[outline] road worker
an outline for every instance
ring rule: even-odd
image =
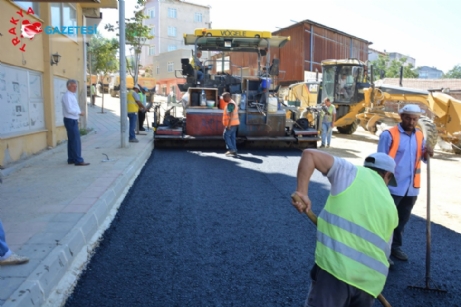
[[[395,161],[384,153],[374,153],[366,158],[363,166],[356,166],[346,160],[318,150],[305,149],[298,167],[296,192],[304,202],[291,202],[300,213],[306,213],[312,208],[308,193],[309,183],[314,170],[320,171],[331,182],[331,190],[325,206],[318,217],[317,228],[317,241],[315,255],[315,263],[311,271],[312,282],[305,305],[310,307],[327,306],[351,306],[371,307],[385,285],[389,267],[388,259],[393,231],[398,222],[397,212],[387,185],[395,186]]]
[[[398,185],[395,187],[389,187],[390,192],[398,211],[399,223],[394,232],[392,246],[391,255],[397,259],[403,261],[408,261],[408,256],[401,250],[404,228],[410,217],[412,209],[419,193],[420,185],[421,160],[427,159],[427,156],[433,157],[433,149],[426,146],[423,134],[420,130],[415,127],[423,111],[417,104],[407,104],[399,110],[401,121],[397,126],[383,132],[380,136],[378,147],[378,152],[382,152],[387,154],[395,160],[396,164],[396,171],[395,175]]]

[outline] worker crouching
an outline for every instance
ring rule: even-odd
[[[383,289],[387,278],[389,267],[388,258],[390,253],[393,230],[398,225],[398,215],[387,185],[397,185],[394,177],[395,161],[384,153],[374,153],[366,158],[363,166],[356,166],[346,160],[320,151],[308,149],[304,151],[298,167],[297,186],[296,194],[302,199],[302,203],[295,201],[291,202],[300,213],[307,213],[311,208],[311,202],[308,196],[308,185],[315,168],[327,177],[331,184],[331,190],[325,206],[318,217],[317,239],[315,255],[315,264],[311,271],[312,282],[305,306],[313,307],[326,306],[351,306],[371,307],[375,299]]]

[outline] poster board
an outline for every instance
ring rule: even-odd
[[[5,135],[21,133],[45,129],[43,98],[42,73],[3,64],[0,64],[0,135]]]

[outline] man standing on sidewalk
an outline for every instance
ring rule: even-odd
[[[422,132],[416,126],[420,116],[423,112],[418,105],[412,104],[408,104],[399,110],[401,121],[397,126],[383,132],[380,136],[378,147],[378,152],[384,152],[394,159],[396,163],[396,170],[395,175],[398,185],[395,187],[389,186],[390,192],[398,211],[399,221],[397,228],[394,230],[391,255],[397,259],[403,261],[408,261],[408,256],[401,250],[404,228],[410,217],[412,209],[419,193],[420,185],[421,159],[426,160],[428,155],[433,157],[433,149],[425,146],[425,141]]]
[[[81,111],[78,102],[75,95],[77,88],[77,81],[72,79],[68,80],[66,85],[68,90],[62,98],[62,104],[64,120],[64,124],[67,132],[68,140],[67,148],[68,150],[68,158],[67,160],[68,164],[74,164],[77,166],[86,166],[91,163],[85,163],[83,158],[81,156],[81,144],[80,133],[78,123],[79,116],[83,116],[86,114]]]
[[[30,260],[26,257],[20,256],[12,252],[8,247],[6,243],[5,234],[5,232],[2,224],[0,220],[0,265],[8,265],[23,264],[28,262]]]
[[[137,122],[137,115],[139,110],[143,111],[145,110],[141,102],[139,94],[141,88],[137,85],[135,85],[132,90],[127,93],[127,110],[129,121],[129,142],[133,142],[135,143],[139,142],[136,137],[135,133]]]

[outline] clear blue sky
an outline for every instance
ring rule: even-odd
[[[308,19],[372,42],[371,48],[382,51],[397,52],[416,58],[416,66],[433,66],[446,72],[456,65],[461,64],[461,36],[458,32],[461,28],[461,1],[457,0],[310,0],[285,0],[281,1],[247,0],[187,0],[185,1],[205,5],[210,5],[212,28],[248,29],[276,31],[278,26],[282,28],[292,25],[294,21],[300,21]],[[118,12],[114,10],[104,10],[102,25],[118,17]],[[135,0],[126,0],[126,7],[127,16],[133,11]]]

